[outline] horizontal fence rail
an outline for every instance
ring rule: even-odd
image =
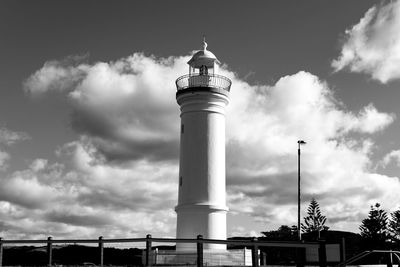
[[[229,92],[230,90],[231,84],[231,80],[223,76],[215,74],[208,74],[202,75],[195,73],[197,74],[190,74],[179,77],[176,81],[176,85],[178,91],[190,88],[201,87],[210,87],[225,90]]]
[[[335,266],[336,267],[344,267],[353,263],[372,254],[384,254],[389,255],[389,261],[387,265],[388,266],[393,266],[393,256],[395,256],[397,263],[400,267],[400,251],[390,250],[371,250],[369,251],[365,251],[356,255],[349,259]]]
[[[74,243],[89,244],[94,244],[99,243],[99,240],[103,243],[138,243],[145,242],[150,239],[152,242],[167,243],[199,243],[220,244],[240,246],[253,246],[254,242],[256,242],[258,246],[267,247],[283,247],[300,248],[304,248],[309,247],[313,245],[317,246],[320,242],[308,242],[306,243],[294,241],[282,241],[276,242],[272,241],[263,241],[255,240],[257,241],[245,240],[230,240],[208,239],[190,239],[160,238],[147,237],[145,238],[131,238],[109,239],[101,238],[103,239],[37,239],[38,240],[32,239],[22,239],[16,240],[0,239],[0,243],[5,244],[45,244],[49,243],[56,244]]]
[[[75,244],[98,244],[99,254],[99,266],[103,266],[104,252],[104,244],[110,243],[143,243],[147,246],[144,250],[144,266],[152,266],[151,256],[152,246],[152,242],[161,243],[195,243],[197,247],[195,252],[197,257],[196,264],[198,266],[203,266],[203,259],[204,253],[203,244],[222,244],[234,246],[241,246],[251,248],[252,254],[252,266],[259,267],[259,258],[258,251],[259,247],[278,247],[295,248],[304,253],[306,248],[312,248],[316,249],[323,255],[326,248],[324,242],[313,242],[283,241],[277,241],[273,242],[267,241],[261,241],[256,238],[249,240],[227,240],[205,239],[200,235],[195,239],[185,239],[163,238],[153,238],[150,234],[143,238],[134,238],[106,239],[101,236],[97,239],[53,239],[51,236],[46,239],[36,240],[30,240],[26,239],[20,240],[10,240],[0,238],[0,267],[2,266],[3,254],[3,244],[43,244],[47,245],[48,266],[53,266],[53,261],[52,256],[53,244],[64,244],[68,243]],[[326,259],[321,258],[318,266],[326,267]]]

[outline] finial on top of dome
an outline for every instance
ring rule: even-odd
[[[207,46],[208,46],[206,42],[206,37],[207,36],[203,35],[203,49],[204,51],[207,50]]]

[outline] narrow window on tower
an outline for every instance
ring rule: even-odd
[[[181,134],[185,133],[184,132],[184,124],[181,124]]]
[[[182,186],[182,176],[180,176],[179,181],[179,185]]]

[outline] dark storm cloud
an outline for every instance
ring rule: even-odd
[[[39,209],[43,208],[48,205],[49,201],[54,200],[55,194],[51,188],[46,185],[39,184],[36,179],[23,179],[19,177],[13,177],[11,178],[3,178],[0,182],[0,200],[15,204],[25,208],[32,209]]]
[[[118,127],[123,127],[124,124],[129,127],[136,127],[128,125],[136,123],[142,124],[149,124],[149,120],[145,120],[141,114],[132,114],[133,117],[144,122],[134,122],[128,121],[122,122],[107,120],[100,114],[97,115],[79,108],[72,113],[72,127],[78,132],[92,137],[93,144],[98,148],[98,152],[104,155],[107,160],[118,162],[123,162],[129,160],[147,159],[152,161],[177,160],[178,156],[178,139],[171,136],[144,137],[135,138],[120,132]],[[163,127],[158,121],[154,121],[151,125],[147,125],[154,133],[159,131],[158,127]],[[159,118],[155,112],[154,117]],[[167,121],[162,123],[168,124]]]
[[[135,121],[127,120],[120,118],[105,120],[103,115],[101,119],[84,112],[75,111],[73,116],[72,125],[76,131],[87,136],[91,137],[92,142],[97,148],[99,153],[103,154],[106,159],[115,162],[124,162],[130,160],[137,160],[144,159],[152,161],[177,161],[179,150],[178,130],[172,130],[170,126],[175,125],[176,121],[171,119],[167,116],[154,114],[154,118],[147,120],[139,113],[132,114],[132,118],[136,118]]]
[[[145,159],[151,161],[173,161],[177,162],[178,158],[179,150],[179,140],[148,140],[140,142],[128,141],[124,143],[99,142],[95,139],[94,143],[99,145],[99,152],[105,155],[108,160],[113,161],[123,161],[130,160]]]
[[[13,228],[12,224],[9,224],[3,221],[0,221],[0,232],[2,232],[8,230],[13,229]]]
[[[44,214],[44,219],[48,221],[68,224],[78,226],[84,226],[97,227],[102,226],[114,224],[114,220],[105,213],[96,215],[75,214],[71,214],[67,211],[52,211]]]
[[[271,203],[284,205],[289,204],[294,204],[297,200],[297,173],[280,173],[282,174],[259,176],[228,176],[227,179],[229,190],[235,192],[240,192],[250,198],[257,198],[261,201],[267,201]]]
[[[345,213],[345,214],[338,213],[330,215],[329,218],[329,222],[330,224],[334,224],[339,223],[344,221],[351,222],[359,223],[368,216],[368,214],[360,211],[356,212],[354,212],[350,214]]]
[[[122,212],[128,210],[135,211],[152,212],[152,210],[162,209],[166,207],[174,207],[175,201],[168,196],[163,197],[162,193],[156,198],[144,192],[136,191],[136,193],[134,189],[132,195],[111,194],[108,192],[96,190],[93,190],[89,193],[83,193],[78,196],[77,201],[83,205],[93,207],[103,207],[108,209],[119,210]],[[167,192],[164,194],[168,194]]]

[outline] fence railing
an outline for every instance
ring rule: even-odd
[[[389,261],[387,262],[387,266],[389,267],[393,267],[393,256],[395,256],[396,260],[398,265],[400,265],[400,251],[386,250],[373,250],[369,251],[365,251],[356,255],[349,259],[340,263],[334,267],[344,267],[362,259],[372,254],[382,254],[389,255]]]
[[[327,267],[326,252],[326,245],[324,241],[316,242],[277,241],[275,242],[258,240],[256,237],[251,240],[227,240],[205,239],[200,235],[195,239],[154,238],[149,234],[144,238],[105,239],[101,236],[97,239],[53,239],[52,237],[42,240],[9,240],[0,238],[0,267],[2,266],[3,258],[3,244],[43,244],[47,245],[48,266],[53,266],[53,244],[64,244],[69,243],[74,244],[78,243],[83,244],[98,244],[99,254],[99,265],[102,267],[104,263],[104,244],[119,243],[145,243],[144,258],[144,266],[151,266],[152,262],[151,258],[152,246],[154,242],[161,243],[196,243],[196,265],[200,267],[204,266],[204,253],[203,244],[207,243],[214,244],[223,244],[233,246],[241,246],[251,248],[252,261],[252,266],[259,267],[260,261],[258,251],[260,247],[277,247],[296,248],[301,253],[299,253],[297,265],[300,266],[305,264],[305,249],[310,248],[318,252],[318,265],[322,267]]]

